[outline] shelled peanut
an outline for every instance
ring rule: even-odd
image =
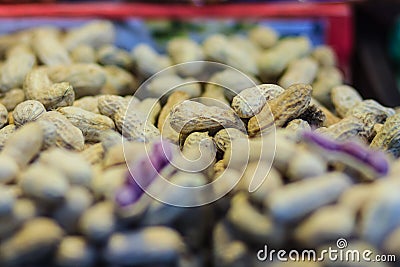
[[[0,51],[7,53],[0,71],[0,244],[0,266],[99,266],[175,266],[184,267],[207,266],[294,266],[289,264],[258,262],[256,253],[266,245],[275,249],[292,247],[321,249],[341,238],[349,239],[349,247],[368,247],[375,253],[390,253],[400,257],[399,179],[397,174],[400,164],[400,120],[394,109],[363,99],[354,88],[343,84],[332,49],[324,46],[313,49],[307,37],[280,38],[271,28],[256,27],[246,37],[217,35],[211,36],[201,44],[186,38],[173,39],[168,45],[168,54],[159,54],[146,45],[137,45],[130,53],[114,46],[115,30],[110,22],[95,21],[79,28],[63,31],[53,28],[42,28],[23,33],[24,45],[15,43],[23,37],[15,34],[0,40]],[[239,69],[226,68],[210,74],[207,62],[186,65],[187,61],[200,61],[204,59],[213,60]],[[138,82],[160,71],[141,90]],[[8,78],[10,70],[21,62],[28,63]],[[208,190],[192,191],[184,188],[200,188],[211,185]],[[317,262],[314,266],[332,266],[325,262]],[[178,185],[179,189],[166,185],[163,181]],[[172,63],[179,65],[164,72]]]

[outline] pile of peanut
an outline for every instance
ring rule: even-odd
[[[51,26],[29,29],[0,37],[0,138],[0,266],[54,266],[71,267],[110,266],[248,267],[269,266],[396,266],[381,262],[304,262],[264,262],[257,259],[257,252],[266,245],[271,249],[314,249],[319,251],[328,246],[335,247],[337,239],[344,238],[349,242],[347,249],[370,250],[375,254],[395,254],[400,261],[400,138],[400,116],[395,109],[384,106],[373,100],[364,100],[353,87],[345,85],[333,51],[327,46],[313,47],[307,37],[281,37],[270,28],[257,26],[245,36],[212,35],[200,44],[188,38],[175,38],[169,42],[165,54],[160,54],[147,45],[138,45],[129,52],[114,46],[115,30],[111,22],[95,21],[77,28],[62,30]],[[184,186],[201,186],[225,177],[226,184],[216,183],[210,195],[226,191],[219,200],[199,207],[183,208],[164,204],[144,193],[132,196],[128,166],[143,179],[151,174],[146,157],[148,150],[157,158],[156,144],[161,137],[188,158],[203,155],[212,162],[199,172],[185,172],[167,161],[160,168],[163,176],[172,182]],[[207,83],[196,82],[207,68],[205,60],[222,63],[237,69],[249,78],[244,79],[230,68],[212,74]],[[205,196],[180,193],[160,189],[163,199],[195,204]],[[320,145],[305,137],[310,131],[322,140]],[[249,189],[255,179],[266,178],[254,191]],[[146,96],[133,96],[143,82]],[[149,189],[158,183],[147,180]],[[228,184],[236,178],[241,180],[236,184]],[[187,170],[197,167],[187,163]]]

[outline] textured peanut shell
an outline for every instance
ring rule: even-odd
[[[2,66],[0,70],[0,92],[6,92],[13,88],[22,87],[25,77],[28,73],[34,66],[36,63],[36,58],[28,45],[20,44],[13,47],[7,52],[7,56],[6,60]]]
[[[303,84],[311,84],[315,78],[318,70],[318,65],[316,61],[309,57],[304,57],[306,58],[297,59],[290,62],[287,68],[283,74],[279,79],[278,84],[284,88],[286,88],[294,84],[302,83]]]
[[[253,87],[244,90],[234,97],[231,105],[235,112],[242,118],[249,118],[259,113],[265,105],[266,101],[265,97],[257,87]]]
[[[375,137],[372,141],[370,147],[377,149],[385,150],[397,157],[400,155],[400,114],[395,114],[387,119],[383,125],[381,130],[377,133]]]
[[[82,26],[68,30],[63,39],[63,44],[69,51],[81,45],[88,45],[94,48],[98,48],[106,44],[110,44],[114,42],[116,33],[113,25],[111,22],[98,20],[99,21],[93,21]]]
[[[98,64],[93,64],[75,63],[75,64],[55,66],[48,68],[48,74],[50,79],[54,82],[67,82],[72,85],[73,89],[74,89],[76,98],[89,95],[96,95],[100,93],[101,89],[106,83],[106,76],[104,71]]]
[[[26,99],[31,100],[36,100],[40,102],[48,109],[54,109],[54,108],[72,105],[75,98],[75,94],[73,88],[69,83],[65,82],[57,83],[53,83],[48,77],[46,68],[41,67],[31,70],[27,75],[25,79],[23,87],[25,94]]]
[[[66,117],[73,125],[81,130],[86,141],[100,141],[101,132],[103,131],[116,129],[114,123],[109,117],[103,115],[97,114],[75,107],[65,107],[57,110]]]
[[[49,27],[37,29],[34,33],[32,41],[32,46],[40,61],[45,65],[52,66],[64,64],[69,64],[72,63],[67,50],[62,43],[60,39],[60,33],[58,29]]]
[[[0,129],[0,149],[2,149],[3,148],[6,141],[16,130],[16,126],[13,124],[9,125],[7,125],[4,127]]]
[[[100,114],[100,112],[98,108],[98,100],[100,96],[85,96],[87,97],[83,97],[75,101],[74,100],[73,106],[76,107],[80,108],[93,113]]]
[[[56,128],[57,138],[56,142],[57,146],[69,149],[77,150],[79,151],[83,149],[84,145],[84,137],[80,129],[74,126],[65,116],[60,113],[56,111],[49,111],[41,116],[40,120],[48,121],[53,124]]]
[[[44,137],[43,131],[39,124],[31,123],[26,125],[25,125],[13,133],[6,141],[4,145],[3,149],[1,153],[11,157],[15,160],[19,167],[23,168],[39,153],[43,143]]]
[[[171,111],[171,125],[174,130],[182,134],[187,134],[195,131],[216,130],[223,127],[227,128],[231,127],[232,128],[242,129],[243,124],[238,116],[230,109],[223,109],[215,106],[209,107],[197,102],[187,100],[175,106]]]
[[[360,95],[353,87],[346,85],[340,85],[342,86],[337,86],[333,88],[331,94],[332,102],[338,115],[342,117],[342,118],[346,116],[346,114],[349,110],[360,102],[362,101],[362,97]]]
[[[121,109],[125,111],[128,107],[130,101],[120,96],[112,95],[102,95],[104,96],[99,96],[98,101],[98,108],[101,114],[111,118],[114,119],[115,114]],[[131,103],[132,107],[135,103]]]
[[[352,117],[348,117],[339,121],[338,123],[332,125],[327,128],[321,128],[317,130],[319,132],[339,141],[344,141],[361,135],[359,134],[362,133],[364,129],[364,125],[361,121],[357,119]]]
[[[28,122],[34,121],[36,120],[47,111],[41,102],[34,100],[26,100],[16,106],[12,114],[13,116],[14,124],[18,127],[19,127]]]
[[[311,48],[311,43],[309,39],[305,37],[293,37],[281,40],[273,47],[264,51],[259,57],[257,62],[260,74],[264,82],[270,81],[276,78],[283,73],[284,69],[286,68],[290,61],[303,56],[308,53]]]
[[[192,40],[187,38],[175,38],[168,42],[167,46],[167,50],[169,55],[171,59],[174,64],[179,64],[188,62],[199,61],[204,61],[204,54],[201,46]],[[177,68],[177,72],[183,76],[194,76],[200,74],[204,67],[204,62],[194,62],[196,63],[185,64],[176,66]]]
[[[7,124],[8,120],[8,112],[6,107],[0,103],[0,128],[4,127]]]
[[[241,131],[237,129],[233,128],[226,128],[219,131],[215,134],[214,139],[215,143],[219,150],[225,152],[228,147],[230,146],[232,141],[236,139],[243,138],[247,138],[247,136]]]
[[[102,143],[96,143],[87,147],[80,153],[85,162],[92,164],[92,165],[99,164],[101,163],[104,157],[104,149]]]
[[[106,82],[102,90],[102,94],[106,94],[125,95],[133,94],[136,90],[138,85],[136,78],[132,74],[125,70],[119,67],[115,66],[105,66],[104,69],[106,77]]]
[[[98,51],[97,52],[97,61],[102,65],[111,65],[130,70],[133,66],[133,60],[128,52],[113,45],[106,45],[101,47],[100,47]]]
[[[281,94],[267,103],[263,108],[260,113],[250,119],[248,125],[248,132],[250,136],[254,136],[265,131],[269,131],[274,124],[277,127],[282,127],[286,122],[299,116],[306,110],[311,100],[312,87],[308,85],[298,84],[289,87]]]
[[[14,88],[16,89],[11,89],[11,90],[5,93],[0,96],[0,103],[6,107],[8,109],[6,110],[12,111],[15,107],[17,105],[25,100],[25,95],[23,90],[18,88]]]

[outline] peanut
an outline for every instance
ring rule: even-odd
[[[71,55],[70,55],[73,62],[78,63],[94,63],[96,62],[96,58],[95,51],[91,46],[84,44],[76,46],[71,52]]]
[[[311,55],[318,63],[321,67],[328,67],[335,66],[337,62],[337,59],[334,50],[330,47],[325,45],[321,45],[316,47],[315,48],[312,52]]]
[[[85,96],[87,97],[83,97],[75,101],[74,100],[73,106],[76,107],[80,108],[93,113],[100,114],[100,112],[98,108],[98,100],[100,96]]]
[[[129,52],[126,51],[109,44],[110,45],[101,46],[97,52],[97,61],[102,65],[111,65],[130,70],[133,66],[133,61],[130,56]]]
[[[64,116],[58,112],[54,111],[49,111],[42,115],[40,119],[52,123],[56,128],[56,132],[57,136],[56,141],[57,146],[67,148],[67,149],[82,150],[84,146],[84,138],[82,133],[80,129],[76,127]]]
[[[9,125],[8,125],[0,129],[0,149],[2,149],[3,148],[5,143],[10,136],[16,131],[16,126],[13,124]]]
[[[26,76],[23,87],[25,94],[26,99],[31,100],[36,100],[40,102],[48,109],[54,109],[54,108],[72,105],[75,98],[75,94],[73,88],[68,82],[54,83],[51,81],[47,74],[47,69],[43,67],[39,67],[29,72]]]
[[[204,60],[204,54],[200,45],[193,41],[189,39],[185,38],[175,38],[170,41],[167,45],[167,50],[173,63],[175,64],[179,64],[188,62],[193,62],[193,63],[187,64],[178,65],[177,67],[178,73],[184,76],[195,76],[200,73],[203,69],[204,63],[202,62],[194,62],[192,61],[200,61]]]
[[[346,116],[347,112],[356,105],[362,101],[362,97],[359,94],[353,87],[346,85],[342,85],[332,88],[331,94],[332,102],[338,115],[342,117],[342,118]]]
[[[167,68],[172,65],[172,63],[169,57],[159,55],[154,49],[149,46],[145,44],[140,44],[134,48],[131,52],[133,58],[135,62],[136,67],[139,72],[143,77],[143,78],[147,78]]]
[[[116,66],[105,66],[104,69],[106,77],[106,82],[104,86],[101,90],[103,94],[127,95],[134,93],[137,87],[137,82],[134,76],[127,71],[123,69]]]
[[[260,113],[250,119],[248,125],[248,132],[251,137],[263,132],[268,132],[273,125],[280,127],[290,120],[300,116],[307,108],[311,100],[312,87],[308,85],[299,84],[288,87],[282,94],[268,102],[268,105],[264,106]]]
[[[16,89],[12,89],[9,91],[0,96],[0,103],[5,106],[7,110],[12,111],[15,107],[17,105],[25,100],[25,95],[23,90],[18,88],[14,88]]]
[[[387,119],[383,125],[381,131],[378,132],[373,140],[372,139],[371,146],[372,148],[385,150],[392,154],[396,157],[400,157],[400,149],[399,144],[400,136],[398,131],[400,123],[400,114],[395,114]]]
[[[76,64],[53,66],[54,67],[49,67],[47,72],[50,79],[55,82],[68,82],[73,87],[75,94],[76,98],[89,95],[96,95],[100,93],[101,88],[105,85],[106,81],[106,76],[104,71],[98,64],[94,64],[74,63]]]
[[[66,33],[63,39],[63,44],[68,50],[72,50],[81,45],[88,45],[94,48],[98,48],[104,45],[109,44],[113,42],[115,38],[115,31],[114,27],[112,23],[107,21],[94,21],[82,26],[71,29]]]
[[[333,67],[325,67],[327,68],[322,68],[318,71],[316,79],[312,85],[313,89],[313,93],[312,96],[328,108],[332,108],[331,92],[334,87],[342,84],[343,76],[341,72],[337,68]]]
[[[273,29],[266,26],[258,26],[249,31],[249,32],[248,36],[250,40],[261,48],[263,49],[267,49],[273,47],[278,41],[279,36],[277,32],[273,30]]]
[[[318,66],[316,61],[311,58],[307,57],[305,58],[297,59],[292,61],[288,64],[287,68],[283,74],[279,79],[278,84],[284,88],[286,88],[294,84],[302,83],[305,84],[311,84],[315,78],[318,70]]]
[[[199,103],[193,101],[187,100],[175,106],[171,111],[171,125],[173,129],[180,133],[185,134],[190,133],[194,131],[213,130],[217,130],[223,127],[227,128],[232,127],[241,130],[242,123],[237,115],[232,111],[228,109],[224,109],[217,107],[208,107],[200,103]]]
[[[14,124],[18,127],[19,127],[29,122],[36,121],[42,115],[47,111],[41,102],[34,100],[26,100],[16,106],[12,114],[13,116]]]
[[[95,252],[94,248],[85,241],[82,237],[74,236],[68,236],[63,238],[58,247],[55,257],[55,263],[59,266],[92,266],[95,261]]]
[[[7,58],[1,68],[0,75],[0,92],[8,92],[10,89],[20,87],[22,86],[26,75],[29,73],[36,63],[36,57],[28,46],[24,44],[18,44],[10,49],[7,53]]]
[[[4,105],[0,104],[0,128],[1,128],[7,124],[8,120],[8,113],[7,109]]]
[[[97,114],[75,107],[65,107],[57,110],[62,114],[76,127],[81,130],[86,141],[100,141],[102,131],[115,129],[114,121],[108,117],[103,115]]]
[[[214,141],[216,145],[220,151],[225,152],[228,147],[230,146],[232,141],[236,139],[243,138],[247,138],[247,136],[241,131],[237,129],[233,128],[227,128],[221,130],[216,133],[214,137]]]
[[[34,32],[32,43],[32,46],[37,55],[39,59],[44,65],[53,66],[63,64],[70,64],[71,62],[68,52],[62,43],[60,37],[60,31],[55,28],[47,27],[45,28],[40,28]]]

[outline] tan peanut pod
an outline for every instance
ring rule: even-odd
[[[255,60],[257,59],[260,54],[262,50],[261,47],[260,47],[249,39],[244,36],[240,35],[234,35],[229,37],[229,42],[235,47],[236,47],[241,50],[245,51]]]
[[[76,98],[78,98],[89,95],[96,95],[100,93],[101,89],[106,83],[106,76],[104,71],[98,64],[94,64],[74,63],[76,64],[53,66],[54,67],[49,67],[47,72],[51,80],[55,82],[67,82],[72,85],[73,89],[74,89]]]
[[[92,193],[88,189],[84,187],[78,186],[71,186],[71,187],[66,194],[62,203],[53,213],[53,217],[57,222],[66,232],[71,233],[76,233],[78,229],[78,223],[79,219],[84,212],[92,205],[94,201]]]
[[[364,240],[377,247],[380,247],[390,233],[394,231],[398,225],[393,222],[399,222],[399,215],[397,211],[400,204],[400,195],[397,194],[398,188],[398,184],[394,185],[391,181],[384,183],[376,184],[374,189],[370,193],[370,197],[361,209],[359,225],[359,236]],[[386,218],[386,220],[382,220],[382,218]]]
[[[249,118],[254,116],[260,112],[266,103],[266,99],[258,87],[252,87],[242,91],[233,98],[231,106],[238,115],[242,118]]]
[[[17,105],[25,100],[25,95],[23,90],[18,88],[14,88],[16,89],[11,89],[11,90],[5,93],[0,96],[0,104],[4,105],[7,109],[8,111],[12,111],[15,107]]]
[[[13,133],[6,141],[3,148],[1,154],[14,158],[14,159],[20,168],[24,167],[39,153],[43,143],[44,137],[43,131],[39,124],[31,123],[26,125],[25,125]]]
[[[48,150],[41,153],[38,162],[43,165],[48,166],[57,170],[63,174],[68,180],[71,184],[83,186],[89,186],[93,177],[93,172],[91,167],[89,163],[81,155],[81,154],[63,149],[57,148],[53,148]]]
[[[219,160],[218,162],[217,160],[213,167],[214,174],[214,178],[216,178],[221,175],[221,174],[225,169],[224,161],[223,160]]]
[[[42,150],[45,150],[51,147],[56,146],[57,142],[57,127],[51,122],[43,120],[39,120],[35,122],[35,123],[39,124],[43,131],[44,138],[42,146]]]
[[[79,228],[82,234],[87,238],[95,242],[99,242],[104,241],[114,232],[116,225],[116,219],[114,215],[113,208],[113,203],[109,201],[103,201],[96,204],[85,211],[81,217],[79,221]]]
[[[217,147],[220,151],[225,152],[228,147],[230,146],[232,141],[236,139],[245,138],[248,136],[241,131],[237,129],[233,128],[226,128],[217,132],[214,137],[214,141]]]
[[[314,247],[321,244],[338,240],[340,238],[348,238],[354,234],[355,226],[355,214],[349,209],[343,206],[335,205],[321,208],[314,213],[308,218],[297,226],[294,233],[295,239],[300,243],[305,245]]]
[[[236,70],[229,68],[227,68],[222,71],[217,72],[211,76],[207,84],[205,89],[212,90],[207,88],[208,87],[222,87],[225,95],[228,100],[231,101],[235,95],[239,93],[245,89],[256,86],[258,84],[260,84],[259,80],[254,76],[250,74],[242,74]]]
[[[277,32],[271,28],[266,26],[257,26],[255,27],[249,31],[248,38],[254,43],[263,49],[267,49],[273,47],[278,41],[279,36]]]
[[[326,107],[330,108],[332,107],[331,92],[333,88],[337,86],[342,84],[343,80],[343,76],[339,69],[332,67],[328,67],[326,68],[320,68],[317,74],[317,76],[312,85],[313,89],[313,93],[312,96]]]
[[[173,92],[177,90],[182,91],[188,93],[190,97],[198,97],[201,93],[201,88],[200,84],[191,78],[182,78],[177,75],[173,74],[164,74],[166,75],[156,76],[150,80],[150,81],[146,86],[147,91],[150,97],[154,97],[159,98],[163,96],[167,96]]]
[[[260,133],[266,132],[270,130],[274,123],[276,127],[282,127],[286,122],[299,116],[308,108],[311,98],[312,86],[302,84],[298,84],[289,87],[281,94],[267,103],[263,108],[260,113],[250,119],[248,125],[248,132],[250,136],[254,136]]]
[[[122,144],[123,138],[122,140],[122,136],[119,132],[111,130],[107,130],[109,131],[104,131],[101,135],[101,144],[103,148],[103,152],[106,153],[114,146],[117,145]]]
[[[179,38],[174,38],[168,42],[167,46],[167,50],[169,55],[171,59],[174,64],[178,64],[176,67],[179,74],[183,76],[195,76],[201,73],[204,67],[204,62],[193,62],[196,61],[204,61],[204,54],[201,46],[192,40],[188,38],[177,37]],[[194,63],[179,65],[179,64],[188,62],[192,62]]]
[[[186,150],[193,149],[191,148],[197,149],[201,146],[210,147],[214,147],[214,143],[213,138],[209,136],[208,132],[192,132],[192,133],[188,135],[183,144],[183,151]]]
[[[395,111],[391,108],[384,107],[374,100],[364,100],[356,105],[347,112],[346,115],[348,117],[353,117],[358,119],[364,124],[364,128],[362,134],[365,138],[370,139],[372,135],[374,125],[377,123],[384,123],[385,119],[395,114]]]
[[[258,189],[250,194],[249,198],[257,203],[263,203],[266,197],[267,197],[274,191],[283,186],[283,180],[280,173],[273,167],[270,167],[270,165],[263,161],[258,162],[250,162],[246,167],[245,171],[242,176],[242,178],[238,184],[238,189],[248,193],[249,187],[252,181],[252,180],[256,179],[260,181],[264,178],[263,182]]]
[[[203,45],[203,50],[205,55],[209,60],[216,61],[222,63],[239,70],[252,75],[257,75],[258,73],[257,65],[254,59],[250,57],[242,50],[240,48],[233,45],[229,42],[228,38],[220,34],[210,35],[204,42]]]
[[[74,100],[73,106],[76,107],[80,108],[93,113],[100,114],[100,112],[98,108],[98,100],[100,96],[85,96],[87,97],[83,97],[75,101]]]
[[[84,44],[76,46],[74,49],[73,48],[70,55],[73,62],[78,63],[95,63],[96,61],[96,56],[94,48],[88,45]]]
[[[310,104],[307,108],[298,118],[306,121],[314,128],[318,128],[324,125],[325,123],[326,118],[325,113],[321,110],[319,106],[310,102]]]
[[[100,141],[100,136],[102,131],[116,129],[113,120],[108,117],[103,115],[97,114],[75,107],[65,107],[57,110],[66,117],[73,125],[81,130],[86,141]]]
[[[353,87],[346,85],[342,85],[332,88],[331,94],[332,102],[335,108],[336,113],[341,117],[345,117],[347,112],[356,105],[362,101],[362,97],[360,95]]]
[[[285,237],[285,232],[282,226],[275,223],[273,219],[258,211],[250,204],[245,194],[243,193],[239,193],[233,197],[230,208],[227,215],[227,220],[230,224],[234,233],[242,239],[253,244],[263,244],[264,241],[274,247],[282,245]]]
[[[0,128],[4,127],[7,124],[9,115],[6,107],[0,103]]]
[[[353,117],[348,117],[341,120],[337,123],[330,126],[326,128],[321,128],[316,130],[316,131],[321,133],[334,139],[339,141],[343,141],[351,139],[351,138],[362,137],[360,134],[364,131],[364,124],[359,120]]]
[[[83,149],[84,145],[84,138],[82,133],[80,129],[76,127],[63,115],[56,111],[49,111],[42,115],[40,119],[41,120],[47,121],[51,123],[56,126],[57,139],[56,144],[57,146],[69,149],[77,150],[79,151]]]
[[[95,261],[95,250],[83,237],[75,236],[68,236],[63,238],[58,247],[54,257],[54,261],[57,266],[92,266]]]
[[[115,166],[107,168],[99,174],[94,177],[90,188],[93,190],[95,196],[100,199],[105,197],[110,200],[113,200],[118,189],[120,189],[123,185],[125,181],[125,178],[128,172],[127,165],[118,165],[120,166]]]
[[[229,103],[225,96],[224,88],[221,87],[216,85],[208,84],[207,84],[205,89],[201,96],[200,101],[201,103],[206,105],[209,106],[225,106],[223,105],[229,106]]]
[[[338,205],[341,205],[348,209],[352,210],[353,214],[358,214],[361,210],[364,205],[369,199],[371,196],[371,190],[373,190],[373,185],[369,184],[358,184],[351,187],[343,193],[339,199],[338,200]]]
[[[91,164],[92,165],[98,164],[102,162],[104,155],[104,151],[102,143],[97,143],[92,145],[91,145],[83,150],[80,154],[85,161],[86,162]]]
[[[307,178],[311,178],[316,176],[323,175],[327,170],[327,162],[318,155],[304,149],[298,152],[297,156],[293,160],[289,162],[288,169],[286,175],[291,181],[301,180]]]
[[[168,97],[167,102],[162,108],[158,117],[157,127],[160,131],[162,135],[162,137],[167,139],[171,141],[176,144],[180,143],[179,142],[179,133],[178,133],[171,127],[170,122],[170,111],[172,110],[173,106],[178,104],[188,99],[189,99],[189,95],[187,93],[180,91],[175,91]]]
[[[31,29],[24,29],[26,30],[22,30],[4,35],[0,36],[0,55],[4,55],[11,47],[21,44],[29,45],[31,41],[33,34],[33,30]]]
[[[136,90],[138,85],[136,78],[132,74],[125,70],[116,66],[110,65],[103,68],[105,72],[106,78],[107,79],[105,84],[101,91],[103,95],[104,94],[108,94],[125,95],[133,94]]]
[[[294,84],[302,83],[305,84],[311,84],[315,78],[318,70],[318,66],[316,61],[309,57],[303,58],[294,60],[289,63],[287,68],[283,74],[279,79],[278,84],[284,88],[286,88]]]
[[[13,124],[9,125],[7,125],[4,127],[0,129],[0,149],[2,149],[3,148],[6,141],[16,130],[16,126]]]
[[[110,45],[105,45],[99,48],[97,52],[97,61],[102,65],[111,65],[130,70],[133,66],[133,60],[128,52],[113,45],[108,44]]]
[[[292,37],[280,40],[275,46],[270,49],[265,50],[259,57],[257,62],[260,74],[264,82],[271,81],[275,79],[282,74],[285,69],[292,60],[299,58],[309,53],[311,47],[311,43],[309,39],[305,37]]]
[[[114,27],[112,23],[108,21],[103,21],[99,20],[97,21],[93,21],[84,25],[80,27],[69,29],[65,35],[63,39],[63,43],[66,48],[70,51],[81,45],[86,45],[90,46],[94,48],[98,48],[104,45],[113,43],[115,39],[116,32]]]
[[[0,246],[0,262],[5,266],[11,265],[12,266],[20,266],[50,258],[52,250],[55,249],[61,240],[63,235],[63,231],[53,220],[42,217],[38,217],[26,222],[13,236],[8,239],[4,240]]]
[[[296,221],[313,211],[319,208],[335,201],[346,189],[350,187],[352,183],[349,177],[342,173],[336,172],[332,172],[310,179],[304,180],[284,186],[271,193],[271,195],[265,200],[265,204],[269,207],[270,212],[275,219],[280,222],[291,222]]]
[[[146,44],[140,44],[132,49],[131,54],[135,62],[135,67],[139,73],[143,78],[147,78],[171,66],[172,63],[169,57],[160,55],[156,52],[153,48]],[[173,68],[168,70],[161,73],[168,72],[173,72]]]
[[[147,117],[133,107],[127,110],[119,109],[114,116],[114,121],[117,128],[120,132],[128,141],[132,141],[147,142],[153,139],[160,137],[160,131],[150,122],[145,120]]]
[[[231,109],[223,109],[215,106],[209,107],[197,102],[187,100],[173,107],[171,111],[171,125],[174,130],[182,134],[188,134],[195,131],[213,130],[217,130],[223,127],[226,128],[236,128],[242,131],[243,127],[243,124],[239,117]]]
[[[146,98],[135,106],[134,108],[139,111],[146,116],[146,120],[147,120],[153,124],[155,124],[157,118],[161,110],[161,106],[159,102],[159,99],[155,98]]]
[[[31,100],[36,100],[40,102],[48,109],[54,109],[54,108],[72,105],[75,98],[75,94],[73,88],[68,82],[54,83],[50,80],[47,74],[47,68],[42,67],[31,70],[27,75],[23,87],[25,94],[26,99]]]
[[[114,117],[118,110],[122,109],[122,110],[126,111],[126,108],[127,110],[129,104],[134,105],[139,102],[136,98],[131,103],[125,98],[120,96],[112,95],[102,95],[98,97],[98,108],[101,114],[111,118],[114,120]]]
[[[325,45],[321,45],[316,47],[315,47],[311,54],[312,58],[314,58],[318,63],[321,67],[331,67],[336,66],[337,62],[337,60],[336,55],[334,51],[331,47]]]
[[[400,148],[399,144],[400,140],[400,114],[395,114],[387,119],[383,125],[381,131],[378,132],[372,141],[370,146],[373,148],[378,149],[384,150],[390,153],[396,157],[399,157],[400,153]]]
[[[45,65],[52,66],[64,64],[69,64],[72,63],[67,50],[62,43],[60,37],[60,32],[58,29],[50,27],[44,27],[36,30],[35,29],[32,42],[32,46],[40,61]]]
[[[7,53],[5,61],[1,68],[0,73],[0,92],[6,92],[13,88],[22,87],[25,77],[28,73],[33,68],[36,63],[36,58],[29,46],[22,44],[18,44],[10,49]]]
[[[20,174],[19,179],[19,184],[24,194],[29,197],[42,201],[46,203],[53,204],[61,202],[69,189],[68,181],[65,176],[58,170],[49,166],[42,164],[32,164],[25,171]]]
[[[13,158],[9,156],[0,154],[0,184],[7,183],[11,182],[16,178],[19,171],[19,167]]]
[[[34,100],[27,100],[17,105],[12,113],[14,124],[18,127],[19,127],[29,122],[35,121],[42,115],[46,112],[46,110],[44,106],[41,102]]]
[[[292,131],[299,132],[307,131],[311,131],[311,128],[308,122],[301,119],[296,119],[291,121],[290,121],[286,127],[284,128],[287,129],[288,129]]]
[[[400,242],[399,244],[400,236],[400,229],[399,227],[391,233],[390,234],[384,241],[382,246],[384,251],[391,254],[396,255],[397,258],[400,254]]]

